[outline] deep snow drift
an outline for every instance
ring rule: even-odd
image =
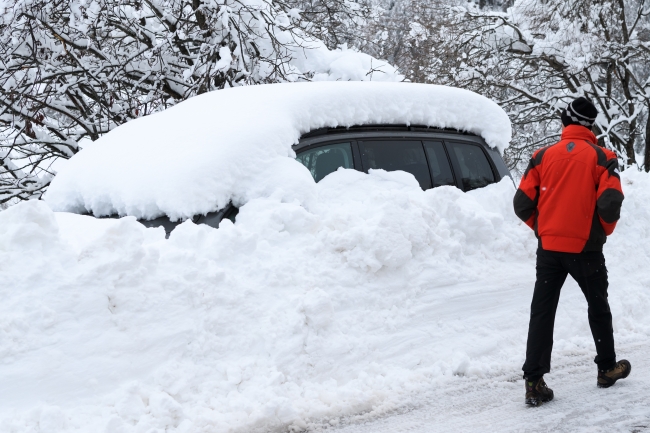
[[[116,214],[150,219],[165,214],[174,219],[187,218],[222,208],[231,200],[240,205],[252,199],[267,196],[272,192],[280,193],[285,201],[308,199],[313,181],[308,171],[292,158],[296,156],[291,148],[303,134],[316,128],[370,124],[413,124],[458,129],[481,135],[489,145],[503,150],[509,143],[511,131],[509,119],[501,108],[486,98],[466,90],[424,84],[379,82],[309,82],[241,87],[217,91],[192,98],[165,111],[132,121],[117,128],[75,156],[63,166],[46,193],[45,199],[54,210],[81,213],[88,211],[98,216]]]
[[[423,192],[410,174],[375,171],[368,175],[351,170],[339,170],[312,187],[309,202],[284,202],[278,197],[252,199],[242,207],[236,225],[227,222],[218,230],[185,222],[165,241],[163,229],[146,229],[130,217],[112,221],[52,211],[42,202],[25,202],[0,214],[0,432],[242,432],[303,427],[313,421],[366,412],[376,414],[411,403],[419,393],[459,376],[488,376],[509,373],[517,381],[524,354],[528,303],[514,304],[507,291],[532,291],[536,242],[530,230],[516,219],[510,207],[515,188],[509,180],[466,194],[450,186]],[[650,175],[626,171],[622,176],[626,197],[619,226],[605,247],[611,278],[610,301],[614,310],[616,341],[647,340],[650,330],[650,273],[646,272],[650,251]],[[570,323],[557,329],[555,351],[575,350],[589,360],[594,352],[582,299],[562,297],[561,306],[572,311]],[[481,299],[494,296],[502,301],[491,311],[485,311]],[[497,315],[503,319],[493,322],[484,318]]]

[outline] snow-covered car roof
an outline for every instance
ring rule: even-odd
[[[386,82],[309,82],[240,87],[217,91],[192,98],[165,111],[132,121],[117,128],[85,148],[64,165],[52,182],[44,199],[54,210],[79,213],[90,212],[97,216],[116,214],[148,219],[167,214],[172,219],[187,218],[222,208],[229,202],[242,203],[259,196],[278,195],[287,200],[307,200],[314,183],[308,171],[296,160],[291,146],[298,142],[301,135],[317,128],[374,124],[409,124],[461,130],[481,136],[489,146],[504,151],[511,138],[511,126],[507,115],[497,104],[482,96],[466,90],[434,85]]]

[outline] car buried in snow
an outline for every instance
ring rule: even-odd
[[[267,196],[279,189],[299,189],[309,180],[309,175],[288,158],[294,158],[306,168],[316,183],[340,168],[367,172],[371,170],[402,171],[410,173],[424,190],[441,186],[453,186],[467,192],[497,182],[510,174],[501,154],[510,141],[511,125],[505,112],[492,101],[470,91],[442,86],[406,83],[352,82],[315,82],[255,86],[222,90],[192,98],[162,112],[132,121],[117,128],[71,159],[53,181],[45,197],[53,210],[89,214],[99,217],[134,216],[147,227],[163,227],[168,235],[180,223],[187,220],[217,228],[224,219],[235,221],[239,206],[253,198]]]
[[[454,130],[437,129],[423,126],[389,125],[367,125],[354,127],[320,128],[303,135],[298,143],[292,146],[298,160],[309,170],[316,183],[340,168],[353,169],[366,173],[371,169],[382,169],[388,171],[400,170],[413,174],[423,190],[445,185],[454,186],[466,192],[489,185],[511,175],[499,152],[489,147],[482,138],[475,135]],[[205,224],[217,229],[222,219],[230,219],[234,224],[238,211],[237,207],[230,203],[219,211],[196,216],[192,219],[195,224]],[[164,227],[168,235],[181,221],[171,221],[167,216],[151,220],[138,220],[147,227]]]

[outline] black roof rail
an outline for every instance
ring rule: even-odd
[[[445,128],[431,127],[424,125],[384,124],[372,124],[370,125],[362,125],[347,127],[342,126],[338,127],[328,127],[316,129],[302,135],[301,138],[308,138],[318,136],[333,134],[355,132],[384,131],[406,132],[407,131],[435,131],[448,132],[463,135],[477,136],[475,134],[451,128]]]

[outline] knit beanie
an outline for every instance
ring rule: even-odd
[[[598,111],[592,102],[588,99],[584,97],[579,97],[567,105],[566,109],[562,112],[561,117],[562,123],[564,126],[573,125],[579,125],[591,128],[595,121],[598,114]]]

